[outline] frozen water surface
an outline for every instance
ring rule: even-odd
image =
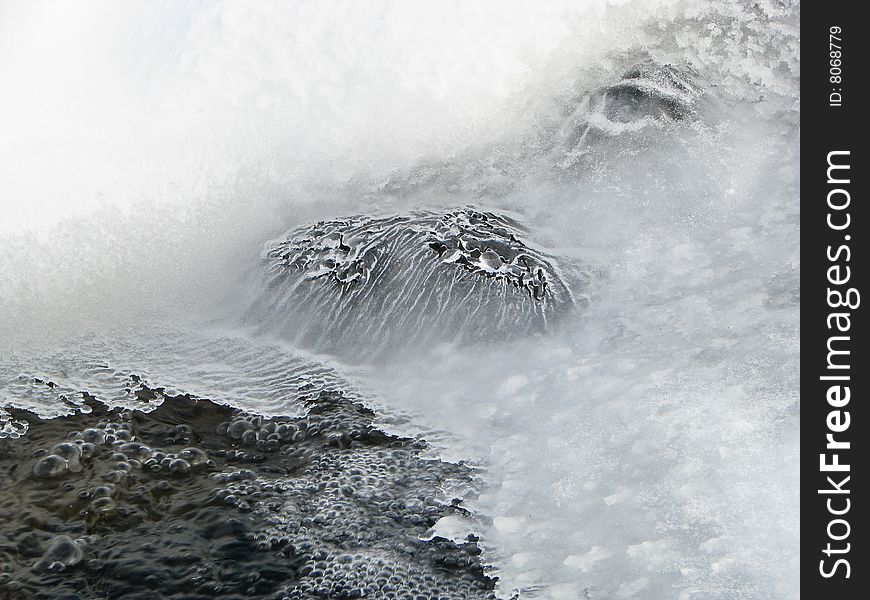
[[[25,595],[95,588],[112,597],[131,597],[124,581],[137,572],[145,595],[170,576],[173,593],[301,597],[374,597],[389,590],[429,597],[574,598],[789,599],[798,597],[799,305],[799,5],[790,1],[389,2],[366,3],[15,3],[0,7],[0,80],[11,82],[0,101],[0,444],[5,476],[0,541],[0,578]],[[140,563],[119,530],[145,514],[157,545]],[[200,572],[184,561],[185,553],[202,561]],[[196,508],[183,503],[184,492],[203,502]]]

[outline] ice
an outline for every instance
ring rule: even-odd
[[[88,413],[84,389],[108,405],[151,411],[169,394],[189,393],[265,416],[293,415],[311,385],[352,389],[396,432],[422,436],[436,444],[439,456],[479,467],[469,518],[504,598],[571,598],[790,599],[798,597],[799,319],[799,5],[789,0],[412,3],[383,0],[362,5],[270,3],[148,4],[27,2],[0,6],[0,131],[0,282],[0,438],[13,444],[29,431],[4,408],[31,408],[46,418]],[[458,343],[429,330],[381,369],[352,368],[333,356],[316,355],[246,313],[263,291],[262,247],[292,227],[356,215],[442,214],[466,207],[513,216],[529,228],[523,238],[559,260],[584,265],[583,309],[536,335]],[[520,276],[510,263],[484,252],[464,266],[465,248],[444,247],[440,267],[507,279]],[[307,283],[323,284],[350,241],[330,238]],[[46,446],[45,473],[74,478],[75,463]],[[460,523],[444,522],[443,535],[462,535]],[[149,399],[140,394],[147,383],[166,387]],[[365,272],[349,270],[346,282],[362,282]],[[111,495],[92,499],[110,509]]]

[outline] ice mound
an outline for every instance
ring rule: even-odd
[[[265,255],[269,288],[251,312],[265,321],[264,329],[291,332],[302,345],[343,354],[358,354],[363,350],[375,355],[393,353],[410,346],[441,342],[468,342],[497,339],[546,331],[557,318],[579,301],[553,257],[523,241],[526,231],[515,219],[505,215],[465,208],[446,212],[418,210],[409,214],[386,217],[356,216],[294,228],[268,247]],[[574,280],[584,284],[584,276],[580,274]]]
[[[688,119],[697,114],[703,90],[697,79],[696,74],[687,67],[679,68],[647,60],[636,65],[625,71],[617,82],[582,94],[572,102],[572,107],[554,136],[554,150],[550,153],[561,167],[572,165],[571,159],[587,152],[597,144],[613,136],[619,136],[637,132],[650,125],[660,126]]]
[[[691,115],[701,90],[693,81],[690,71],[678,69],[670,65],[660,65],[652,61],[646,61],[635,66],[623,73],[620,81],[597,91],[589,96],[589,104],[602,113],[612,122],[630,122],[649,117],[660,119],[681,120]]]
[[[441,517],[464,513],[456,494],[467,488],[472,472],[469,467],[425,458],[425,443],[389,435],[373,427],[374,413],[336,392],[313,392],[305,399],[307,414],[268,419],[190,396],[165,396],[160,406],[149,412],[112,409],[86,396],[90,410],[47,421],[21,409],[9,409],[15,419],[29,423],[25,436],[0,441],[0,560],[5,566],[0,583],[16,597],[70,597],[89,589],[104,598],[254,598],[406,598],[494,599],[494,580],[485,575],[474,536],[458,543],[442,538],[420,539]],[[143,385],[139,392],[155,401],[160,392]]]
[[[507,140],[439,161],[423,161],[412,168],[393,172],[378,185],[376,194],[407,199],[421,193],[436,195],[471,194],[477,198],[504,197],[516,192],[530,176],[571,177],[577,173],[576,166],[584,156],[604,151],[608,144],[618,140],[632,147],[644,143],[644,135],[649,129],[670,130],[679,123],[700,117],[709,103],[701,77],[686,65],[664,64],[648,58],[637,61],[623,58],[620,62],[630,65],[613,83],[592,89],[579,82],[575,90],[561,99],[561,110],[521,142]]]

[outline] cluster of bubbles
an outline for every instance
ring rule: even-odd
[[[110,447],[114,444],[121,445],[131,441],[132,437],[129,423],[99,422],[95,427],[71,432],[68,441],[59,442],[47,450],[43,448],[38,448],[33,452],[33,456],[38,459],[33,466],[33,475],[38,478],[53,478],[61,476],[67,472],[78,473],[82,471],[82,462],[90,460],[94,455],[98,446]]]
[[[423,461],[406,449],[377,447],[356,452],[346,451],[316,457],[305,471],[317,475],[318,486],[297,485],[263,535],[270,540],[300,536],[316,550],[302,568],[309,575],[286,593],[288,598],[299,599],[317,597],[330,598],[340,591],[347,591],[353,597],[398,598],[494,598],[490,581],[481,577],[480,549],[472,542],[457,544],[439,538],[431,543],[418,540],[442,516],[461,509],[442,503],[435,493],[444,476],[440,463]],[[417,536],[397,536],[396,531],[417,532]],[[457,476],[461,476],[462,467],[454,466]],[[452,577],[444,577],[443,572],[450,572]]]
[[[347,553],[319,553],[301,568],[308,575],[301,584],[286,592],[282,599],[287,600],[305,600],[311,598],[379,598],[401,600],[455,600],[478,599],[495,600],[496,595],[471,574],[459,574],[449,587],[445,585],[437,569],[459,571],[463,568],[478,565],[479,548],[473,543],[456,545],[443,539],[433,543],[433,548],[445,547],[443,555],[434,559],[435,568],[424,568],[417,563],[397,561],[395,555],[387,552]],[[341,590],[341,596],[334,595],[336,590]]]
[[[125,486],[133,473],[145,471],[152,474],[165,473],[175,475],[182,475],[203,467],[214,467],[215,463],[209,459],[207,452],[197,447],[187,447],[175,452],[165,452],[160,448],[153,448],[137,441],[129,421],[101,421],[91,427],[78,431],[69,432],[67,439],[48,448],[38,448],[33,451],[33,457],[37,459],[32,468],[33,476],[38,479],[56,479],[68,473],[81,473],[84,465],[96,458],[101,461],[101,484],[91,489],[82,489],[77,494],[81,500],[90,500],[90,510],[103,512],[115,509],[117,505],[115,498],[119,494],[118,486]],[[189,439],[193,429],[188,425],[179,423],[174,429],[177,438]]]
[[[299,458],[298,444],[316,441],[334,449],[328,452],[308,452],[307,460],[287,478],[267,478],[248,468],[213,476],[230,485],[215,492],[214,498],[263,518],[265,525],[254,537],[264,548],[292,548],[307,558],[299,569],[300,581],[284,590],[284,598],[378,598],[429,599],[495,598],[492,580],[484,577],[475,538],[459,544],[440,538],[426,542],[419,538],[446,514],[462,511],[458,499],[449,504],[441,498],[444,484],[470,483],[471,470],[465,465],[454,465],[421,457],[426,445],[419,441],[390,437],[371,427],[372,413],[336,398],[321,396],[305,418],[268,421],[242,414],[218,426],[218,432],[264,452]]]
[[[27,411],[11,409],[14,417],[29,424],[28,436],[0,442],[0,463],[29,464],[27,471],[0,468],[0,562],[10,565],[0,576],[7,587],[19,596],[65,597],[91,588],[110,599],[154,593],[173,598],[261,597],[266,598],[493,598],[494,580],[485,575],[475,538],[460,543],[424,535],[444,516],[464,512],[453,491],[470,487],[471,468],[430,459],[425,442],[385,434],[373,425],[374,413],[336,392],[322,392],[308,397],[304,416],[266,418],[187,396],[171,396],[149,413],[107,408],[85,395],[90,411],[44,421]]]

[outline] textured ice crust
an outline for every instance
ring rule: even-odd
[[[264,319],[267,329],[287,332],[303,345],[334,352],[373,354],[392,353],[412,345],[452,341],[467,342],[506,338],[548,330],[561,314],[585,300],[573,293],[554,258],[524,241],[526,231],[514,218],[494,213],[465,208],[446,212],[422,211],[387,217],[357,216],[321,222],[292,229],[266,249],[269,287],[252,312]],[[585,275],[577,273],[575,278],[582,287]]]
[[[90,411],[46,421],[26,411],[11,409],[16,419],[29,423],[29,433],[18,440],[0,440],[0,586],[17,598],[67,598],[88,591],[102,598],[234,598],[339,599],[362,598],[494,599],[494,581],[484,574],[475,537],[455,541],[424,535],[441,517],[464,513],[455,494],[468,485],[472,473],[468,467],[424,458],[425,443],[385,434],[372,425],[374,413],[337,392],[313,392],[305,398],[306,415],[267,419],[187,396],[169,396],[152,412],[110,409],[88,397]],[[156,402],[165,393],[142,385],[138,392]]]

